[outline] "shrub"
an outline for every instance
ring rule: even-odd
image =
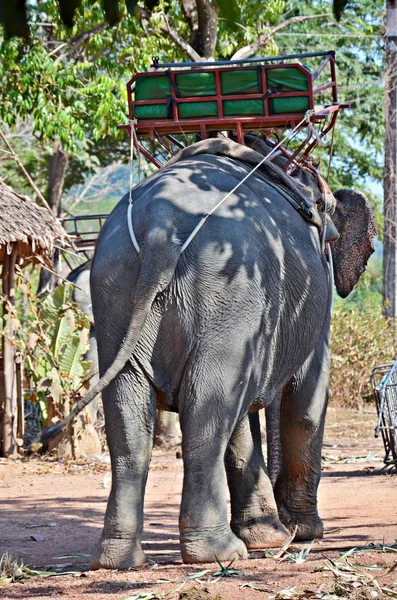
[[[88,347],[89,320],[72,300],[72,286],[68,284],[61,284],[52,292],[41,298],[32,292],[32,285],[20,269],[18,269],[16,301],[14,306],[8,306],[8,311],[0,323],[0,328],[5,334],[8,319],[12,320],[15,337],[13,343],[17,353],[23,356],[25,399],[39,405],[43,423],[48,418],[48,408],[51,403],[60,418],[68,414],[75,396],[83,386],[91,365],[89,361],[83,360]]]
[[[395,325],[382,316],[380,306],[370,306],[361,310],[356,304],[348,302],[343,308],[336,307],[333,314],[330,340],[331,350],[330,401],[334,405],[356,408],[362,408],[364,401],[372,398],[370,376],[373,368],[377,365],[393,362],[395,351]]]

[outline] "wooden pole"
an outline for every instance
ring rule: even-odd
[[[14,330],[11,319],[6,322],[2,338],[3,360],[3,389],[4,393],[3,404],[2,435],[2,456],[9,457],[16,454],[17,448],[17,397],[15,367],[15,354],[13,342],[14,334]],[[4,298],[3,307],[3,317],[6,318],[9,313],[9,308],[14,306],[15,300],[15,289],[14,285],[15,275],[15,268],[17,249],[17,245],[13,244],[10,256],[5,253],[3,265],[2,277],[3,293]]]
[[[383,270],[383,312],[386,317],[397,318],[397,179],[396,175],[397,165],[397,0],[386,0],[387,15],[386,26],[386,42],[387,46],[386,63],[386,91],[385,110],[386,124],[384,160],[384,247]]]

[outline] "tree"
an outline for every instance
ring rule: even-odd
[[[171,60],[206,60],[214,58],[236,58],[337,47],[341,99],[353,99],[354,110],[345,112],[337,129],[331,182],[336,185],[365,185],[368,174],[374,179],[381,180],[381,144],[379,132],[383,128],[381,75],[383,67],[380,32],[382,17],[379,3],[366,0],[345,8],[345,16],[339,24],[332,18],[332,0],[285,0],[241,0],[237,3],[206,0],[163,0],[135,6],[135,19],[123,8],[121,21],[113,27],[107,23],[101,6],[84,0],[76,14],[73,29],[67,30],[60,19],[56,0],[41,0],[37,6],[28,5],[32,44],[24,47],[17,38],[3,41],[0,60],[0,119],[12,128],[22,122],[30,122],[36,139],[46,146],[47,157],[52,167],[47,196],[59,215],[62,187],[82,183],[86,173],[117,158],[128,157],[127,140],[114,126],[125,121],[126,98],[124,85],[134,71],[147,69],[154,55]],[[234,5],[234,20],[224,17],[217,5]],[[328,161],[327,149],[321,151],[325,169]]]
[[[383,275],[383,304],[385,317],[397,318],[397,178],[396,174],[397,164],[397,4],[395,0],[387,0],[386,37],[387,62],[386,69],[386,81],[387,85],[385,106],[386,124],[384,159],[384,252]]]

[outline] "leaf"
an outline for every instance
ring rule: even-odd
[[[298,526],[295,526],[294,530],[284,543],[279,550],[275,553],[272,551],[265,552],[265,557],[272,558],[276,560],[282,557],[287,550],[290,545],[295,537],[297,530]]]
[[[45,540],[45,538],[39,534],[32,534],[30,535],[24,536],[24,540],[34,541],[39,542],[41,542]]]
[[[72,558],[87,557],[91,557],[91,554],[77,553],[76,554],[72,554],[60,556],[56,557],[56,559],[67,559]]]
[[[79,383],[80,379],[85,373],[85,369],[81,362],[82,357],[85,352],[85,346],[82,342],[80,336],[73,336],[68,338],[61,358],[59,364],[59,370],[68,374],[73,382],[73,387],[76,389]]]
[[[240,586],[240,589],[245,588],[249,588],[254,589],[260,591],[267,592],[271,592],[273,591],[269,586],[251,583],[247,582],[249,583],[245,583]]]
[[[71,316],[67,309],[72,300],[72,289],[70,285],[60,284],[55,291],[47,297],[43,303],[41,312],[41,316],[46,325],[52,326],[51,339],[50,347],[55,357],[59,356],[68,337],[72,331],[71,322]]]

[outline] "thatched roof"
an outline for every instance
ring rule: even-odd
[[[52,252],[54,245],[62,245],[66,242],[67,234],[59,222],[49,210],[38,205],[26,196],[15,193],[12,188],[7,185],[0,178],[0,262],[6,253],[10,253],[12,244],[18,243],[18,257],[23,258],[28,262],[35,260],[35,257],[48,255]]]

